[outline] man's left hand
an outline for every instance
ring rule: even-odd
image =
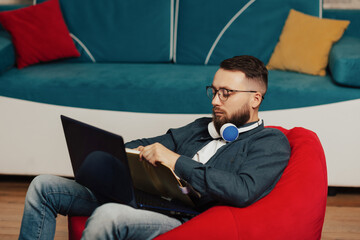
[[[154,144],[146,146],[147,147],[140,146],[136,149],[140,151],[140,158],[141,160],[145,160],[149,162],[153,165],[156,166],[157,163],[162,163],[162,164],[167,166],[173,170],[174,170],[176,162],[180,155],[170,150],[161,144],[159,143],[154,143]]]

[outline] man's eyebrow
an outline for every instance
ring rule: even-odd
[[[220,86],[218,89],[229,89],[227,90],[232,89],[231,87],[227,86]],[[216,89],[217,89],[213,84],[211,86]]]

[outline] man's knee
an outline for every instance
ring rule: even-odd
[[[180,221],[157,213],[136,209],[126,205],[112,203],[108,203],[97,208],[87,222],[85,230],[83,234],[83,239],[105,239],[108,237],[118,239],[151,239],[182,224]]]
[[[30,185],[27,192],[27,198],[33,198],[39,196],[44,196],[50,187],[54,185],[54,182],[56,182],[56,178],[60,178],[59,177],[50,175],[40,175],[36,177],[35,177],[30,184]]]
[[[58,188],[61,184],[63,178],[57,176],[47,175],[39,175],[33,179],[28,189],[25,200],[25,204],[24,211],[30,211],[31,209],[38,208],[42,205],[40,204],[45,204],[50,207],[52,207],[56,205],[56,201],[54,199],[50,199],[51,193]]]
[[[94,163],[92,164],[102,163],[102,161],[114,161],[114,157],[110,154],[106,152],[100,151],[96,151],[92,152],[86,156],[85,161],[90,161]]]
[[[122,219],[119,215],[123,216],[123,214],[118,211],[118,204],[111,203],[107,203],[102,205],[95,210],[87,221],[85,229],[83,233],[82,239],[106,239],[107,237],[111,238],[112,235],[114,238],[118,238],[119,231],[118,226],[122,226],[121,219]]]
[[[119,202],[130,205],[133,204],[133,192],[130,174],[128,170],[128,166],[119,159],[108,153],[100,151],[95,151],[88,155],[77,172],[77,182],[85,186],[94,191],[99,202],[104,203],[111,202],[115,199]]]
[[[117,225],[121,225],[121,222],[129,222],[126,220],[127,216],[131,215],[131,211],[134,210],[134,209],[126,205],[119,204],[113,203],[108,203],[102,205],[95,210],[90,219],[90,221],[94,221],[98,224],[106,225],[108,226],[116,224]]]
[[[118,231],[125,228],[126,229],[129,225],[136,224],[141,222],[141,217],[137,212],[138,210],[126,205],[114,203],[108,203],[102,205],[95,210],[89,219],[87,224],[91,228],[95,227],[96,228],[106,229],[111,232]]]

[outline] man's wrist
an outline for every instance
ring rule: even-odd
[[[175,152],[169,164],[171,166],[169,166],[173,171],[175,170],[175,166],[177,161],[180,157],[180,155],[176,153]]]

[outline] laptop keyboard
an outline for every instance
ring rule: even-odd
[[[184,205],[180,203],[167,200],[155,195],[149,194],[139,190],[135,190],[135,198],[139,208],[158,212],[166,215],[184,217],[193,217],[200,214],[191,208]]]
[[[135,190],[135,198],[137,203],[140,204],[154,206],[164,207],[169,206],[171,205],[170,201],[164,199],[160,197],[150,194],[144,192],[139,190]]]

